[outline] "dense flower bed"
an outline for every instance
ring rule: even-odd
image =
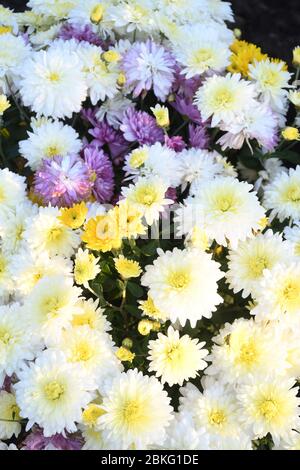
[[[234,29],[230,3],[217,0],[67,0],[30,0],[26,12],[17,14],[0,6],[0,157],[0,436],[2,449],[300,449],[298,378],[300,374],[300,171],[300,156],[292,149],[299,139],[300,92],[297,88],[300,62],[300,47],[293,51],[294,72],[280,59],[269,57],[257,46],[240,39],[241,32]]]

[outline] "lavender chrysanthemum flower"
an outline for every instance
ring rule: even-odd
[[[98,147],[108,146],[111,156],[115,165],[119,165],[123,162],[124,157],[128,150],[128,142],[124,138],[122,133],[111,126],[104,120],[102,122],[98,122],[94,129],[89,130],[89,134],[93,136],[95,140],[91,144]],[[89,117],[92,119],[92,116]]]
[[[200,76],[195,76],[191,78],[187,79],[185,75],[182,73],[182,69],[177,65],[176,70],[175,80],[173,84],[172,91],[187,99],[188,100],[192,101],[196,92],[199,88],[203,80]]]
[[[24,442],[23,450],[33,450],[31,451],[40,450],[45,450],[49,446],[57,450],[80,450],[82,446],[82,441],[77,437],[73,437],[75,438],[69,436],[65,437],[61,434],[56,434],[50,437],[44,437],[42,429],[36,429],[27,436]]]
[[[89,196],[91,189],[91,183],[89,177],[89,172],[87,166],[79,156],[75,155],[69,155],[64,157],[56,156],[51,159],[44,159],[41,168],[36,172],[34,182],[34,190],[37,195],[41,196],[44,202],[61,207],[62,206],[70,206],[85,199]]]
[[[124,114],[123,122],[120,128],[123,133],[126,140],[130,142],[134,142],[136,141],[141,145],[151,145],[157,142],[164,142],[164,133],[162,129],[157,126],[155,118],[154,118],[145,112],[141,111],[137,111],[130,107]]]
[[[84,158],[85,163],[88,168],[91,180],[93,184],[92,191],[98,202],[103,203],[109,202],[113,196],[114,186],[114,173],[112,164],[108,156],[104,152],[103,150],[94,146],[88,146],[83,150]]]
[[[84,41],[97,46],[100,46],[105,49],[105,44],[103,40],[95,33],[93,31],[90,25],[87,24],[82,26],[68,23],[64,23],[59,33],[58,37],[64,40],[69,40],[73,38],[79,41]]]
[[[122,68],[126,77],[126,84],[133,87],[133,92],[134,96],[138,96],[145,90],[149,90],[153,88],[154,93],[159,100],[164,101],[171,89],[174,79],[176,61],[172,54],[162,46],[155,43],[150,39],[145,42],[136,42],[125,54],[122,61]]]
[[[209,145],[209,136],[207,130],[205,126],[199,126],[201,125],[196,126],[192,124],[189,124],[189,142],[191,146],[192,147],[200,149],[207,149]]]
[[[178,136],[178,135],[170,137],[166,135],[165,138],[165,145],[169,148],[170,148],[176,152],[180,152],[186,148],[186,144],[181,136]]]
[[[175,101],[171,102],[171,106],[183,116],[187,117],[189,120],[197,124],[201,125],[202,121],[200,112],[196,106],[194,105],[192,100],[184,97],[180,95],[177,95]]]

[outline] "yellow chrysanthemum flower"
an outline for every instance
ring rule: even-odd
[[[284,139],[289,141],[296,140],[300,140],[300,135],[299,130],[295,127],[289,127],[289,126],[282,130],[282,135]]]
[[[233,73],[241,73],[244,77],[248,77],[249,65],[256,61],[260,61],[266,59],[268,56],[262,53],[260,48],[253,44],[242,40],[237,40],[232,44],[231,49],[233,53],[230,58],[231,64],[228,66],[228,70]]]
[[[140,235],[145,234],[146,228],[142,222],[142,213],[133,206],[129,204],[127,200],[122,200],[113,210],[117,221],[120,234],[121,238],[136,238]]]
[[[85,227],[84,233],[82,235],[82,240],[86,243],[87,247],[93,250],[97,250],[105,252],[121,248],[122,240],[120,236],[116,215],[114,211],[110,211],[105,215],[100,215],[88,221]]]
[[[157,104],[155,107],[152,107],[150,108],[152,112],[156,119],[156,122],[159,127],[169,127],[170,123],[169,116],[169,112],[167,107]]]
[[[9,101],[5,95],[3,94],[1,94],[0,97],[0,116],[11,106]]]
[[[138,262],[136,261],[125,258],[122,254],[118,258],[114,258],[115,266],[118,272],[124,279],[128,279],[134,277],[139,277],[142,271]]]
[[[293,53],[293,64],[297,67],[299,67],[300,65],[300,46],[298,46],[294,48]]]
[[[82,202],[78,204],[74,204],[71,208],[65,208],[61,209],[61,214],[59,218],[65,225],[73,229],[76,229],[82,226],[85,220],[88,210],[87,205],[83,202]]]
[[[105,412],[101,406],[95,403],[90,403],[84,410],[82,414],[82,420],[85,425],[92,428],[96,426],[98,420]]]
[[[100,258],[97,258],[91,253],[87,250],[83,250],[80,248],[77,253],[75,258],[74,267],[74,274],[75,282],[80,285],[87,285],[88,281],[94,279],[100,271],[100,268],[97,263]]]
[[[122,346],[117,350],[116,355],[119,360],[123,362],[128,362],[132,363],[133,360],[135,356],[135,354],[133,353],[128,349]]]

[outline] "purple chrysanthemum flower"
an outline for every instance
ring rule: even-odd
[[[205,126],[196,126],[192,124],[189,124],[189,142],[191,146],[192,147],[200,149],[207,149],[209,145],[209,136],[207,130]]]
[[[178,135],[170,137],[166,135],[165,138],[165,143],[168,148],[170,148],[176,152],[180,152],[186,148],[186,144],[181,136],[178,136]]]
[[[64,23],[59,33],[58,37],[64,40],[69,40],[73,38],[79,41],[84,41],[97,46],[104,48],[105,44],[103,40],[95,33],[93,31],[90,25],[82,25],[84,26],[69,24],[71,23]]]
[[[136,141],[141,145],[151,145],[157,142],[164,142],[164,133],[162,129],[157,126],[155,118],[154,118],[145,112],[141,111],[137,111],[132,108],[130,108],[124,113],[123,122],[120,128],[124,135],[125,139],[130,142],[134,142]]]
[[[122,61],[122,68],[126,77],[126,84],[133,87],[133,92],[134,96],[139,96],[145,90],[149,90],[153,88],[154,93],[161,101],[165,101],[166,98],[171,89],[174,79],[176,61],[172,54],[162,46],[155,43],[150,39],[145,42],[136,42],[125,54]]]
[[[95,140],[90,144],[98,147],[108,146],[110,153],[115,165],[119,165],[123,162],[124,156],[128,150],[128,142],[124,138],[122,133],[111,126],[104,120],[102,122],[98,122],[94,129],[89,130],[89,134],[93,136]]]
[[[179,94],[188,100],[192,101],[196,92],[199,88],[202,82],[202,78],[199,76],[195,76],[191,78],[187,79],[184,74],[181,73],[182,69],[178,66],[176,66],[176,72],[175,79],[173,84],[172,91]]]
[[[187,117],[189,120],[197,124],[201,125],[202,123],[201,115],[197,107],[193,104],[192,100],[180,95],[177,95],[175,101],[174,101],[170,103],[173,108],[183,116]]]
[[[36,172],[34,182],[34,189],[37,195],[41,196],[44,202],[61,207],[62,206],[71,206],[75,203],[82,201],[89,196],[91,189],[91,183],[89,177],[89,172],[87,166],[79,156],[75,155],[69,155],[64,157],[56,156],[51,159],[44,159],[41,168]]]
[[[36,429],[27,436],[24,442],[23,450],[30,450],[34,451],[39,450],[44,450],[49,445],[57,450],[80,450],[83,444],[82,440],[77,437],[73,437],[69,436],[65,437],[60,434],[56,434],[50,437],[44,437],[42,429]]]
[[[109,158],[103,151],[103,150],[94,146],[88,146],[83,150],[84,158],[85,163],[88,168],[91,180],[93,184],[92,191],[98,202],[103,203],[109,202],[113,196],[114,186],[114,173],[112,164]]]

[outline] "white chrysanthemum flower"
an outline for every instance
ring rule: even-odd
[[[288,324],[300,325],[300,262],[294,263],[289,262],[276,264],[274,268],[270,270],[265,270],[260,286],[256,293],[255,299],[257,304],[251,312],[259,320],[281,320]]]
[[[88,93],[92,103],[94,106],[99,100],[103,101],[107,98],[111,99],[118,93],[117,82],[120,70],[119,71],[115,64],[106,62],[102,57],[102,51],[101,47],[86,43],[83,43],[78,49],[78,54],[81,60],[84,74],[88,88]]]
[[[254,176],[252,176],[252,181],[254,181],[254,187],[257,192],[261,187],[264,188],[266,184],[271,183],[277,176],[283,172],[288,172],[288,169],[284,167],[282,161],[276,157],[277,158],[269,158],[265,160],[262,164],[263,170],[258,171],[258,174],[254,173]]]
[[[113,380],[110,389],[107,390],[103,398],[102,408],[106,412],[100,417],[99,421],[107,438],[115,440],[121,448],[130,448],[143,449],[148,445],[158,442],[163,442],[165,435],[165,431],[172,418],[172,408],[170,405],[170,399],[160,383],[155,377],[144,375],[136,369],[121,374]]]
[[[185,73],[187,79],[200,75],[209,71],[216,71],[216,72],[224,70],[229,63],[229,59],[231,52],[228,45],[220,40],[217,28],[209,28],[205,25],[203,26],[198,24],[194,25],[189,24],[184,27],[182,31],[182,41],[179,43],[176,42],[174,49],[173,47],[175,57],[183,67],[182,73]]]
[[[154,13],[153,2],[152,0],[132,0],[129,2],[121,2],[117,5],[111,7],[109,11],[109,18],[114,22],[114,28],[124,28],[129,33],[136,30],[141,32],[148,33],[153,32],[157,27],[153,17]]]
[[[30,46],[26,44],[22,36],[16,36],[10,33],[0,34],[0,88],[6,95],[10,95],[10,90],[7,83],[6,79],[8,79],[10,86],[18,79],[19,71],[17,66],[23,62],[26,57],[30,55]]]
[[[185,412],[183,413],[176,413],[174,418],[167,429],[167,436],[162,446],[159,441],[154,447],[155,449],[172,450],[209,450],[209,438],[204,429],[196,429],[193,421],[192,414]]]
[[[61,222],[58,217],[60,213],[58,208],[48,206],[50,207],[39,207],[39,213],[32,219],[31,223],[27,228],[24,235],[25,240],[27,241],[31,249],[37,252],[46,252],[50,258],[51,257],[58,255],[69,257],[73,254],[75,249],[80,245],[80,236],[78,230],[72,230]]]
[[[241,182],[234,178],[230,177],[219,177],[202,184],[194,198],[188,198],[183,206],[177,211],[176,220],[180,234],[189,234],[195,226],[205,230],[209,239],[215,239],[218,244],[225,246],[230,245],[234,249],[236,249],[238,242],[252,236],[252,231],[260,229],[260,222],[265,217],[265,212],[262,206],[261,206],[255,193],[251,192],[252,186],[245,182]]]
[[[284,234],[284,238],[289,242],[292,247],[293,253],[294,256],[299,257],[300,255],[300,221],[297,221],[292,227],[288,227],[288,226],[285,227],[283,232]]]
[[[78,2],[78,0],[28,0],[27,7],[32,9],[36,14],[49,16],[58,19],[63,19],[67,16],[69,12]]]
[[[26,296],[30,293],[39,280],[40,280],[46,276],[52,276],[61,275],[65,277],[72,277],[72,261],[61,256],[55,256],[50,258],[46,253],[39,253],[28,250],[27,251],[25,246],[19,253],[12,257],[11,261],[10,270],[12,274],[12,281],[13,279],[16,294],[21,297]]]
[[[0,304],[6,303],[9,299],[9,295],[13,293],[15,287],[13,283],[12,277],[11,254],[3,252],[0,247]]]
[[[100,271],[100,268],[98,264],[99,258],[97,258],[91,253],[87,250],[82,250],[80,247],[76,254],[74,262],[74,278],[76,283],[80,285],[88,286],[88,281],[93,280],[97,275]]]
[[[184,150],[176,157],[180,164],[181,175],[183,187],[184,190],[186,186],[190,182],[190,194],[194,194],[194,190],[198,190],[202,183],[209,179],[213,179],[216,175],[222,173],[223,167],[221,164],[216,161],[215,157],[218,152],[210,152],[204,149],[200,149],[190,148],[191,149]]]
[[[11,393],[6,392],[5,390],[1,390],[0,393],[0,439],[10,439],[13,435],[18,436],[21,430],[20,418],[19,411],[20,411],[16,401],[15,395]]]
[[[195,249],[187,250],[180,250],[176,248],[172,251],[163,252],[160,248],[158,251],[159,257],[150,265],[146,266],[145,273],[142,278],[141,284],[149,288],[149,294],[155,301],[155,305],[161,310],[168,313],[171,320],[174,324],[178,319],[183,327],[188,319],[194,328],[197,321],[204,317],[211,318],[212,312],[216,310],[216,306],[223,301],[217,292],[217,281],[223,277],[223,273],[219,270],[219,264],[212,260],[210,255],[200,250]]]
[[[300,377],[300,352],[299,333],[299,329],[292,326],[287,325],[283,322],[278,323],[273,323],[274,328],[279,336],[279,340],[285,351],[285,359],[288,367],[285,375],[292,378],[297,379]]]
[[[49,276],[42,279],[38,282],[29,295],[25,298],[24,305],[24,311],[28,322],[33,328],[37,330],[44,339],[46,343],[59,337],[63,329],[71,325],[72,317],[76,313],[77,303],[82,290],[77,287],[73,286],[71,279],[60,276]]]
[[[104,314],[104,310],[99,305],[99,299],[95,300],[91,299],[85,300],[81,298],[77,304],[77,308],[72,319],[72,326],[80,326],[87,325],[92,329],[102,333],[110,331],[112,329],[111,325],[106,318]]]
[[[228,74],[225,76],[214,75],[206,80],[196,93],[195,102],[201,112],[201,115],[204,120],[212,118],[211,126],[214,127],[218,126],[222,122],[231,122],[236,118],[242,110],[251,105],[255,94],[254,86],[245,80],[241,79],[240,74]]]
[[[110,17],[110,6],[111,2],[104,0],[86,0],[82,1],[77,1],[75,6],[71,10],[68,16],[71,23],[78,25],[91,25],[95,31],[100,32],[105,35],[110,32],[113,25],[113,21]]]
[[[288,95],[286,88],[290,88],[289,82],[292,76],[288,71],[284,70],[284,62],[273,62],[269,59],[260,61],[256,61],[252,64],[249,65],[249,77],[254,81],[257,91],[261,93],[266,102],[271,105],[273,109],[279,112],[283,112],[285,108],[286,99]]]
[[[211,450],[241,450],[246,451],[253,450],[251,438],[250,438],[249,434],[240,431],[234,436],[223,436],[214,441],[211,445]]]
[[[242,296],[245,298],[251,295],[255,297],[256,290],[260,288],[260,282],[263,276],[264,269],[272,269],[277,263],[287,261],[291,256],[291,244],[282,240],[282,235],[278,233],[273,233],[272,230],[267,230],[264,234],[260,233],[256,237],[247,239],[239,243],[235,250],[230,250],[228,260],[228,270],[226,274],[226,278],[230,288],[236,293],[242,290]]]
[[[3,252],[12,254],[15,253],[24,246],[24,232],[28,223],[37,213],[37,206],[32,204],[30,200],[25,199],[25,200],[13,209],[1,212],[0,213],[0,231],[1,243]]]
[[[39,344],[35,335],[32,326],[27,324],[25,313],[22,308],[18,303],[11,303],[10,305],[0,306],[0,386],[1,386],[6,375],[11,376],[15,373],[18,373],[20,368],[26,360],[33,360],[39,349]]]
[[[297,165],[295,169],[290,168],[288,172],[283,171],[278,174],[265,188],[263,204],[267,209],[271,209],[271,217],[277,216],[281,222],[288,218],[292,218],[294,220],[300,220],[300,165]]]
[[[46,350],[38,357],[35,362],[24,368],[19,375],[19,382],[15,384],[16,395],[17,403],[20,408],[20,412],[21,416],[28,419],[26,430],[30,429],[34,424],[38,424],[43,429],[43,433],[46,437],[58,433],[63,433],[65,430],[69,432],[77,432],[76,422],[80,421],[82,409],[91,401],[92,397],[91,391],[93,387],[89,380],[87,375],[75,364],[68,363],[61,352]]]
[[[33,132],[28,132],[29,138],[19,142],[20,153],[28,162],[28,164],[32,170],[36,170],[41,164],[43,159],[51,158],[57,155],[64,157],[69,154],[76,154],[81,150],[82,144],[76,131],[70,126],[58,121],[53,121],[47,120],[46,122],[35,128]]]
[[[289,435],[283,440],[281,440],[279,444],[275,446],[272,450],[293,450],[295,451],[300,450],[300,434],[298,430],[292,430]]]
[[[81,69],[81,63],[76,53],[68,51],[68,47],[63,47],[60,42],[59,46],[52,46],[47,51],[43,50],[33,53],[29,59],[25,61],[20,69],[21,78],[19,82],[20,92],[24,104],[31,107],[33,111],[40,115],[49,116],[57,118],[71,117],[74,112],[79,112],[83,102],[87,95],[87,88],[84,75]]]
[[[54,338],[48,344],[49,347],[63,352],[68,363],[77,364],[88,373],[89,378],[97,384],[113,369],[117,373],[122,370],[115,355],[115,348],[108,334],[101,333],[95,329],[93,329],[86,325],[66,329],[58,338]]]
[[[272,376],[268,378],[257,376],[250,376],[247,384],[243,385],[238,389],[237,396],[241,406],[240,413],[241,425],[253,433],[253,438],[261,438],[270,432],[275,444],[279,443],[280,438],[286,439],[291,433],[292,429],[299,429],[300,424],[299,411],[300,398],[297,398],[298,387],[293,387],[294,383],[293,379],[285,379]]]
[[[24,201],[26,197],[25,195],[26,189],[25,178],[10,171],[6,168],[0,170],[0,213],[3,209],[10,208],[14,208]]]
[[[175,384],[183,385],[184,381],[197,376],[197,372],[206,368],[207,364],[203,359],[208,353],[207,349],[203,349],[205,342],[199,342],[198,339],[193,339],[187,335],[180,337],[179,332],[170,326],[166,335],[158,332],[158,338],[149,342],[149,353],[148,360],[150,361],[149,368],[149,372],[156,371],[156,377],[160,378],[162,384],[166,382],[171,386]]]
[[[108,439],[103,435],[103,431],[99,430],[94,427],[88,426],[84,426],[80,425],[80,429],[84,440],[84,444],[81,450],[118,450],[119,446],[114,442]]]
[[[6,31],[6,27],[8,32],[12,32],[15,34],[19,33],[18,32],[18,25],[17,16],[14,11],[7,7],[0,5],[1,26],[5,27],[4,28],[4,31]]]
[[[159,220],[159,214],[165,210],[165,206],[173,203],[173,200],[165,198],[165,194],[169,186],[161,179],[156,177],[139,177],[134,185],[132,184],[128,187],[122,187],[122,194],[132,206],[145,216],[146,221],[148,225],[152,225],[154,221]]]
[[[248,320],[242,319],[235,320],[233,324],[226,323],[224,327],[220,332],[213,340],[215,344],[212,349],[212,353],[208,358],[212,363],[205,372],[209,375],[217,375],[222,382],[233,385],[242,383],[248,378],[249,374],[261,374],[265,376],[270,373],[270,363],[276,363],[276,373],[281,376],[284,376],[289,366],[285,344],[282,343],[280,333],[272,325],[266,326],[255,323],[254,320]]]
[[[134,150],[130,154],[126,156],[124,169],[127,174],[135,176],[160,178],[163,180],[167,187],[176,187],[180,184],[181,176],[180,160],[178,159],[178,155],[171,149],[156,142],[153,146],[144,145]]]
[[[134,106],[134,103],[126,97],[124,97],[120,92],[111,99],[106,99],[106,101],[102,103],[98,110],[96,112],[96,116],[99,121],[106,119],[107,123],[116,129],[119,129],[121,123],[122,123],[124,112],[129,108]]]
[[[188,412],[192,414],[193,419],[196,429],[205,429],[205,431],[210,438],[210,443],[213,444],[219,441],[222,437],[235,436],[239,428],[238,415],[239,417],[239,409],[235,394],[232,389],[221,384],[216,381],[209,381],[202,394],[194,385],[189,382],[185,387],[180,389],[181,394],[179,412]]]

